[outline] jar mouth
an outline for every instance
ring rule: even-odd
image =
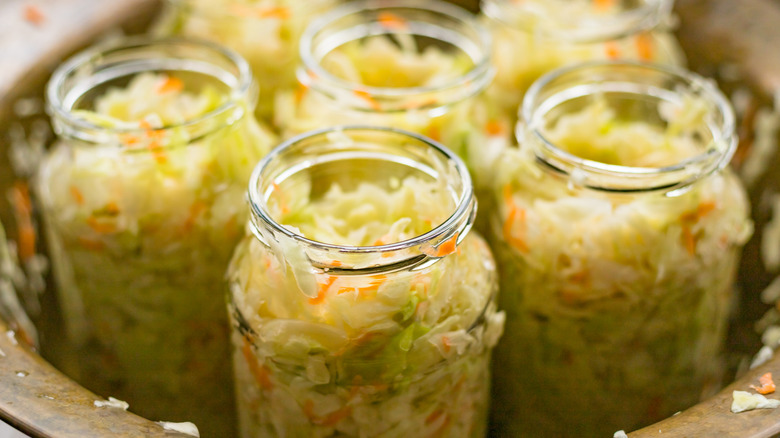
[[[217,80],[227,87],[226,100],[217,107],[201,115],[181,122],[153,128],[157,132],[183,128],[195,129],[207,121],[224,118],[230,124],[243,117],[245,112],[250,112],[255,103],[257,90],[249,65],[241,56],[231,50],[207,41],[179,38],[169,38],[161,39],[142,36],[126,38],[118,43],[97,46],[84,50],[67,60],[54,71],[46,87],[47,110],[63,132],[59,134],[90,142],[99,142],[105,134],[118,135],[148,132],[148,128],[131,126],[106,127],[73,115],[78,100],[87,93],[111,81],[123,78],[129,78],[141,73],[159,71],[193,71]]]
[[[598,61],[556,70],[540,78],[529,90],[520,109],[520,121],[515,128],[518,144],[531,143],[536,160],[555,173],[568,177],[576,185],[604,191],[623,192],[671,191],[684,188],[701,178],[726,167],[736,150],[735,116],[729,101],[711,81],[681,68],[630,62]],[[638,102],[656,101],[660,104],[681,105],[685,98],[698,99],[707,105],[709,117],[702,125],[710,136],[697,153],[669,165],[651,166],[637,166],[613,164],[584,158],[561,148],[545,135],[544,128],[547,116],[554,110],[579,98],[610,95],[619,94],[622,98]]]
[[[302,65],[297,72],[298,79],[304,85],[332,98],[350,102],[352,93],[356,91],[372,96],[387,111],[410,109],[394,105],[395,101],[406,98],[429,95],[433,96],[446,94],[446,98],[434,106],[441,106],[465,99],[484,90],[493,78],[494,70],[491,64],[491,36],[487,29],[482,26],[471,13],[455,5],[437,0],[369,0],[351,2],[336,8],[313,22],[306,29],[301,39],[299,48]],[[463,52],[473,63],[468,71],[439,84],[402,87],[374,86],[341,78],[324,67],[321,63],[325,56],[346,43],[357,41],[367,37],[390,36],[397,33],[426,38],[446,44]],[[403,20],[404,27],[387,25],[382,18],[388,16],[398,17]],[[341,29],[331,29],[354,17],[360,20]],[[356,108],[365,107],[356,99]],[[363,109],[378,110],[369,106]]]
[[[270,246],[277,239],[290,239],[303,245],[308,256],[314,265],[344,269],[385,266],[410,261],[444,257],[436,254],[436,248],[450,239],[454,239],[458,245],[469,231],[476,213],[476,207],[471,178],[464,162],[456,155],[440,144],[423,136],[396,128],[353,125],[355,126],[339,126],[308,132],[284,142],[260,161],[250,178],[248,196],[251,212],[250,228],[259,239]],[[455,181],[447,181],[454,203],[454,210],[440,223],[424,233],[403,241],[373,246],[343,245],[313,240],[284,226],[273,217],[267,202],[273,192],[287,180],[318,165],[330,165],[357,157],[369,157],[374,160],[406,166],[410,170],[424,174],[434,179],[448,177],[435,168],[435,164],[415,160],[415,156],[428,157],[454,169],[449,174]],[[286,167],[276,165],[289,157],[311,148],[317,149],[313,155],[295,160]],[[381,263],[361,266],[360,255],[380,255]],[[379,146],[375,137],[389,138],[395,143],[391,146]],[[355,257],[355,263],[350,262],[350,257]]]
[[[580,2],[591,10],[576,14],[577,18],[574,22],[561,22],[560,16],[552,16],[542,7],[533,7],[549,0],[516,3],[509,0],[482,0],[482,10],[486,16],[512,28],[530,33],[538,37],[575,43],[587,43],[602,42],[622,38],[629,35],[655,28],[670,14],[673,0],[615,0],[616,3],[627,3],[626,8],[614,13],[599,11],[596,2]]]

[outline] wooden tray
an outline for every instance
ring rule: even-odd
[[[3,0],[0,4],[0,194],[4,194],[14,181],[8,161],[9,140],[5,132],[14,121],[13,104],[20,98],[42,96],[42,89],[52,69],[68,55],[85,46],[109,30],[121,27],[126,32],[140,32],[160,5],[158,0],[117,0],[105,1],[83,0]],[[769,0],[677,0],[676,10],[680,19],[679,38],[688,56],[691,69],[717,79],[727,92],[748,88],[753,97],[748,109],[762,105],[771,106],[780,84],[780,2]],[[0,414],[1,419],[33,437],[137,437],[187,436],[163,429],[160,425],[120,409],[96,408],[93,401],[102,399],[72,381],[38,355],[34,349],[5,334],[9,324],[0,320]],[[736,415],[730,412],[731,392],[736,389],[745,390],[767,371],[780,376],[780,354],[776,354],[769,362],[747,373],[715,396],[685,411],[653,425],[628,434],[632,438],[665,437],[716,437],[763,438],[780,434],[780,417],[777,410],[757,410]],[[761,266],[759,250],[762,226],[769,220],[770,210],[760,202],[767,193],[780,191],[780,175],[769,170],[751,190],[757,233],[746,247],[740,273],[740,313],[729,342],[730,349],[743,354],[755,353],[760,345],[751,325],[767,308],[758,300],[758,294],[774,277]],[[0,221],[12,225],[11,209],[5,196],[0,196]],[[38,322],[53,327],[59,322],[48,304]],[[57,336],[46,337],[43,347],[47,354],[56,355]],[[741,147],[749,146],[752,135],[749,129],[752,113],[748,111]],[[475,10],[475,1],[457,0],[461,4]],[[779,160],[775,155],[772,162],[776,166]]]

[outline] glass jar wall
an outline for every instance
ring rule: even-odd
[[[208,44],[175,40],[156,41],[132,40],[117,46],[87,50],[66,62],[54,74],[47,87],[48,105],[59,140],[43,161],[35,186],[44,218],[58,293],[75,362],[65,368],[91,391],[129,401],[132,411],[152,419],[196,422],[205,435],[221,436],[235,429],[223,277],[232,249],[242,234],[247,209],[244,202],[245,188],[254,165],[269,149],[274,139],[260,128],[252,114],[255,92],[248,64],[236,54]]]
[[[441,142],[461,156],[473,171],[478,184],[490,157],[501,149],[487,140],[498,132],[509,133],[509,123],[493,117],[494,112],[480,100],[481,93],[494,77],[490,61],[490,39],[487,30],[478,23],[473,15],[454,5],[437,0],[352,1],[312,23],[303,36],[300,51],[302,66],[297,74],[302,88],[277,99],[276,117],[284,135],[289,136],[315,129],[347,123],[355,123],[397,127],[422,134]]]
[[[504,110],[510,117],[515,118],[524,93],[534,81],[544,74],[557,68],[582,62],[601,60],[629,60],[676,65],[683,63],[682,52],[668,27],[669,17],[673,0],[525,0],[520,2],[509,0],[482,0],[482,14],[493,35],[493,59],[497,69],[496,78],[487,93],[492,104]]]
[[[295,70],[297,63],[298,43],[303,30],[311,20],[337,4],[338,0],[264,0],[256,1],[234,0],[168,0],[167,9],[156,29],[161,34],[208,39],[234,49],[247,59],[260,86],[260,95],[257,107],[258,117],[271,122],[274,97],[281,90],[296,88]]]
[[[517,131],[519,147],[508,150],[499,162],[493,193],[495,208],[491,213],[491,238],[501,274],[501,306],[507,313],[506,334],[496,351],[493,423],[499,436],[606,436],[619,429],[633,430],[678,412],[719,388],[723,363],[721,354],[732,298],[734,276],[741,248],[752,232],[745,190],[727,166],[735,148],[734,115],[725,98],[708,81],[685,71],[636,64],[598,63],[561,70],[544,77],[531,88],[525,98]]]
[[[470,178],[464,164],[450,152],[423,138],[392,128],[332,128],[305,134],[278,147],[257,167],[249,187],[253,231],[237,248],[229,271],[232,305],[234,360],[242,437],[382,436],[387,437],[485,436],[489,393],[489,355],[503,329],[503,313],[495,311],[496,273],[490,250],[480,236],[470,230],[476,212]]]

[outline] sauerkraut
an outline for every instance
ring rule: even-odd
[[[497,312],[494,300],[496,273],[490,250],[478,234],[456,235],[435,248],[422,245],[423,260],[408,267],[353,270],[346,253],[336,252],[327,269],[314,269],[303,248],[281,239],[267,246],[254,236],[247,236],[237,249],[229,271],[233,302],[235,367],[242,437],[322,437],[345,436],[398,437],[485,436],[489,391],[489,356],[503,329],[503,313]],[[338,245],[370,247],[404,241],[430,231],[449,217],[455,207],[450,190],[436,182],[412,176],[369,182],[337,177],[326,187],[307,180],[275,186],[268,197],[267,208],[276,221],[289,230],[312,240]],[[381,266],[386,254],[378,250],[362,256],[360,265]]]
[[[374,7],[365,25],[355,26],[353,39],[334,44],[320,34],[336,33],[324,24],[320,32],[304,35],[312,39],[311,64],[305,64],[298,74],[301,86],[298,90],[278,94],[275,108],[275,123],[287,137],[315,129],[344,124],[358,124],[395,127],[422,134],[442,143],[462,157],[473,171],[476,185],[481,187],[483,176],[490,173],[490,159],[495,157],[505,143],[511,130],[508,119],[483,101],[482,92],[493,77],[492,67],[488,66],[489,42],[487,34],[468,13],[450,5],[445,10],[454,14],[449,20],[463,20],[463,27],[472,28],[477,37],[461,34],[425,16],[429,7],[438,13],[442,6],[435,2],[367,2]],[[355,2],[356,11],[363,2]]]
[[[298,59],[298,41],[308,22],[336,4],[336,0],[172,0],[158,26],[158,33],[208,39],[234,49],[247,59],[260,86],[260,97],[257,107],[257,115],[270,122],[274,96],[278,91],[296,88],[295,70]]]
[[[501,306],[507,313],[506,336],[497,350],[495,373],[495,422],[507,436],[604,436],[622,426],[630,431],[658,420],[690,406],[718,387],[721,375],[721,353],[732,297],[733,282],[740,249],[752,233],[745,190],[730,170],[717,171],[679,190],[632,193],[607,192],[583,187],[575,173],[566,179],[539,166],[531,133],[520,148],[507,151],[500,161],[494,196],[496,208],[492,216],[492,242],[501,273]],[[707,107],[694,100],[659,108],[657,117],[667,124],[645,123],[627,102],[598,99],[539,128],[548,142],[579,158],[607,164],[651,170],[683,162],[704,151],[698,146],[705,137],[696,128],[706,121]]]
[[[254,164],[269,150],[273,140],[253,119],[250,104],[239,96],[233,96],[224,83],[188,72],[168,72],[135,74],[125,86],[109,86],[98,95],[78,102],[70,112],[73,118],[91,127],[89,142],[67,136],[57,143],[44,159],[37,182],[62,311],[76,358],[76,368],[67,370],[90,390],[128,400],[134,411],[151,419],[194,420],[207,434],[220,435],[232,430],[233,398],[230,389],[230,358],[224,295],[224,274],[232,249],[241,236],[247,211],[244,201],[245,187]],[[233,99],[230,111],[215,111],[228,105],[228,99]]]
[[[667,26],[669,0],[647,0],[636,2],[609,0],[525,0],[520,2],[508,0],[483,0],[484,21],[493,33],[493,61],[496,67],[496,77],[486,94],[491,104],[502,108],[510,117],[514,117],[525,93],[534,81],[546,73],[563,66],[593,60],[631,60],[676,65],[684,63],[682,51]]]

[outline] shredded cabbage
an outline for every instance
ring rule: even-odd
[[[497,350],[494,385],[496,425],[510,436],[523,436],[530,431],[543,436],[563,436],[575,429],[578,436],[603,436],[620,427],[634,430],[694,404],[702,394],[717,388],[722,370],[720,356],[732,298],[732,287],[740,249],[752,233],[748,201],[743,187],[729,169],[703,178],[686,189],[670,193],[613,194],[587,189],[539,168],[531,144],[507,151],[499,162],[494,193],[495,210],[492,217],[492,242],[501,273],[501,306],[507,313],[506,336]],[[697,152],[696,133],[670,122],[667,129],[628,118],[598,100],[578,112],[561,116],[556,124],[541,128],[549,142],[581,157],[626,166],[659,166],[680,162]],[[679,111],[666,114],[695,120],[696,109],[683,104]]]
[[[324,92],[312,84],[305,84],[297,91],[288,91],[277,96],[275,110],[275,124],[280,127],[283,135],[288,137],[315,129],[344,124],[356,124],[396,127],[421,134],[440,142],[462,157],[473,172],[478,187],[491,171],[492,160],[506,143],[510,130],[508,121],[495,109],[485,104],[480,94],[463,96],[463,87],[474,86],[467,82],[455,87],[444,87],[456,82],[475,67],[473,59],[459,48],[448,49],[432,45],[421,49],[412,35],[404,32],[392,32],[385,35],[369,37],[343,44],[325,55],[320,63],[325,70],[348,83],[344,88],[321,85],[329,89]],[[366,91],[367,87],[396,88],[400,94],[395,97],[383,97]],[[414,92],[425,87],[442,87],[432,92]],[[313,76],[312,81],[320,80]]]
[[[260,96],[256,114],[270,122],[274,96],[277,92],[286,89],[294,89],[296,85],[295,70],[298,59],[298,41],[306,26],[312,19],[336,4],[337,0],[175,0],[170,2],[169,10],[163,15],[158,26],[158,33],[178,35],[208,39],[231,48],[247,59],[260,86]]]
[[[48,241],[65,320],[78,365],[71,373],[88,388],[103,394],[111,393],[129,401],[137,413],[152,418],[195,419],[204,431],[218,436],[233,427],[228,338],[224,299],[222,293],[224,273],[233,247],[241,237],[246,213],[244,191],[254,164],[268,151],[274,139],[257,124],[243,102],[227,118],[207,116],[193,126],[182,122],[198,119],[227,101],[225,85],[189,83],[174,74],[142,74],[134,76],[125,87],[106,90],[91,107],[78,107],[72,114],[100,127],[100,142],[87,144],[68,137],[57,143],[44,160],[36,183],[48,232]]]
[[[494,305],[496,272],[489,248],[476,233],[467,235],[449,255],[401,270],[364,273],[314,269],[309,260],[290,256],[285,245],[276,246],[285,252],[281,258],[254,236],[247,237],[237,249],[229,271],[236,323],[242,330],[233,332],[235,363],[242,437],[314,437],[347,436],[395,437],[484,436],[488,404],[490,352],[502,332],[504,315]],[[269,211],[282,225],[308,238],[331,244],[373,246],[401,241],[428,231],[447,218],[454,208],[453,198],[437,183],[410,176],[401,180],[392,179],[383,184],[368,183],[335,185],[323,188],[304,184],[277,187],[268,199]],[[300,275],[314,279],[317,292],[314,297],[299,290]],[[342,266],[337,254],[332,266]],[[381,265],[381,253],[372,264]]]
[[[497,69],[495,79],[486,94],[492,105],[497,105],[514,118],[524,94],[534,81],[546,73],[563,66],[591,60],[621,59],[676,65],[684,64],[683,53],[669,29],[660,26],[652,31],[637,31],[616,39],[591,38],[595,35],[601,35],[626,17],[619,18],[621,13],[637,15],[635,10],[627,11],[623,6],[629,2],[580,0],[525,0],[519,3],[507,0],[491,0],[484,6],[491,10],[484,20],[493,33],[493,59]]]

